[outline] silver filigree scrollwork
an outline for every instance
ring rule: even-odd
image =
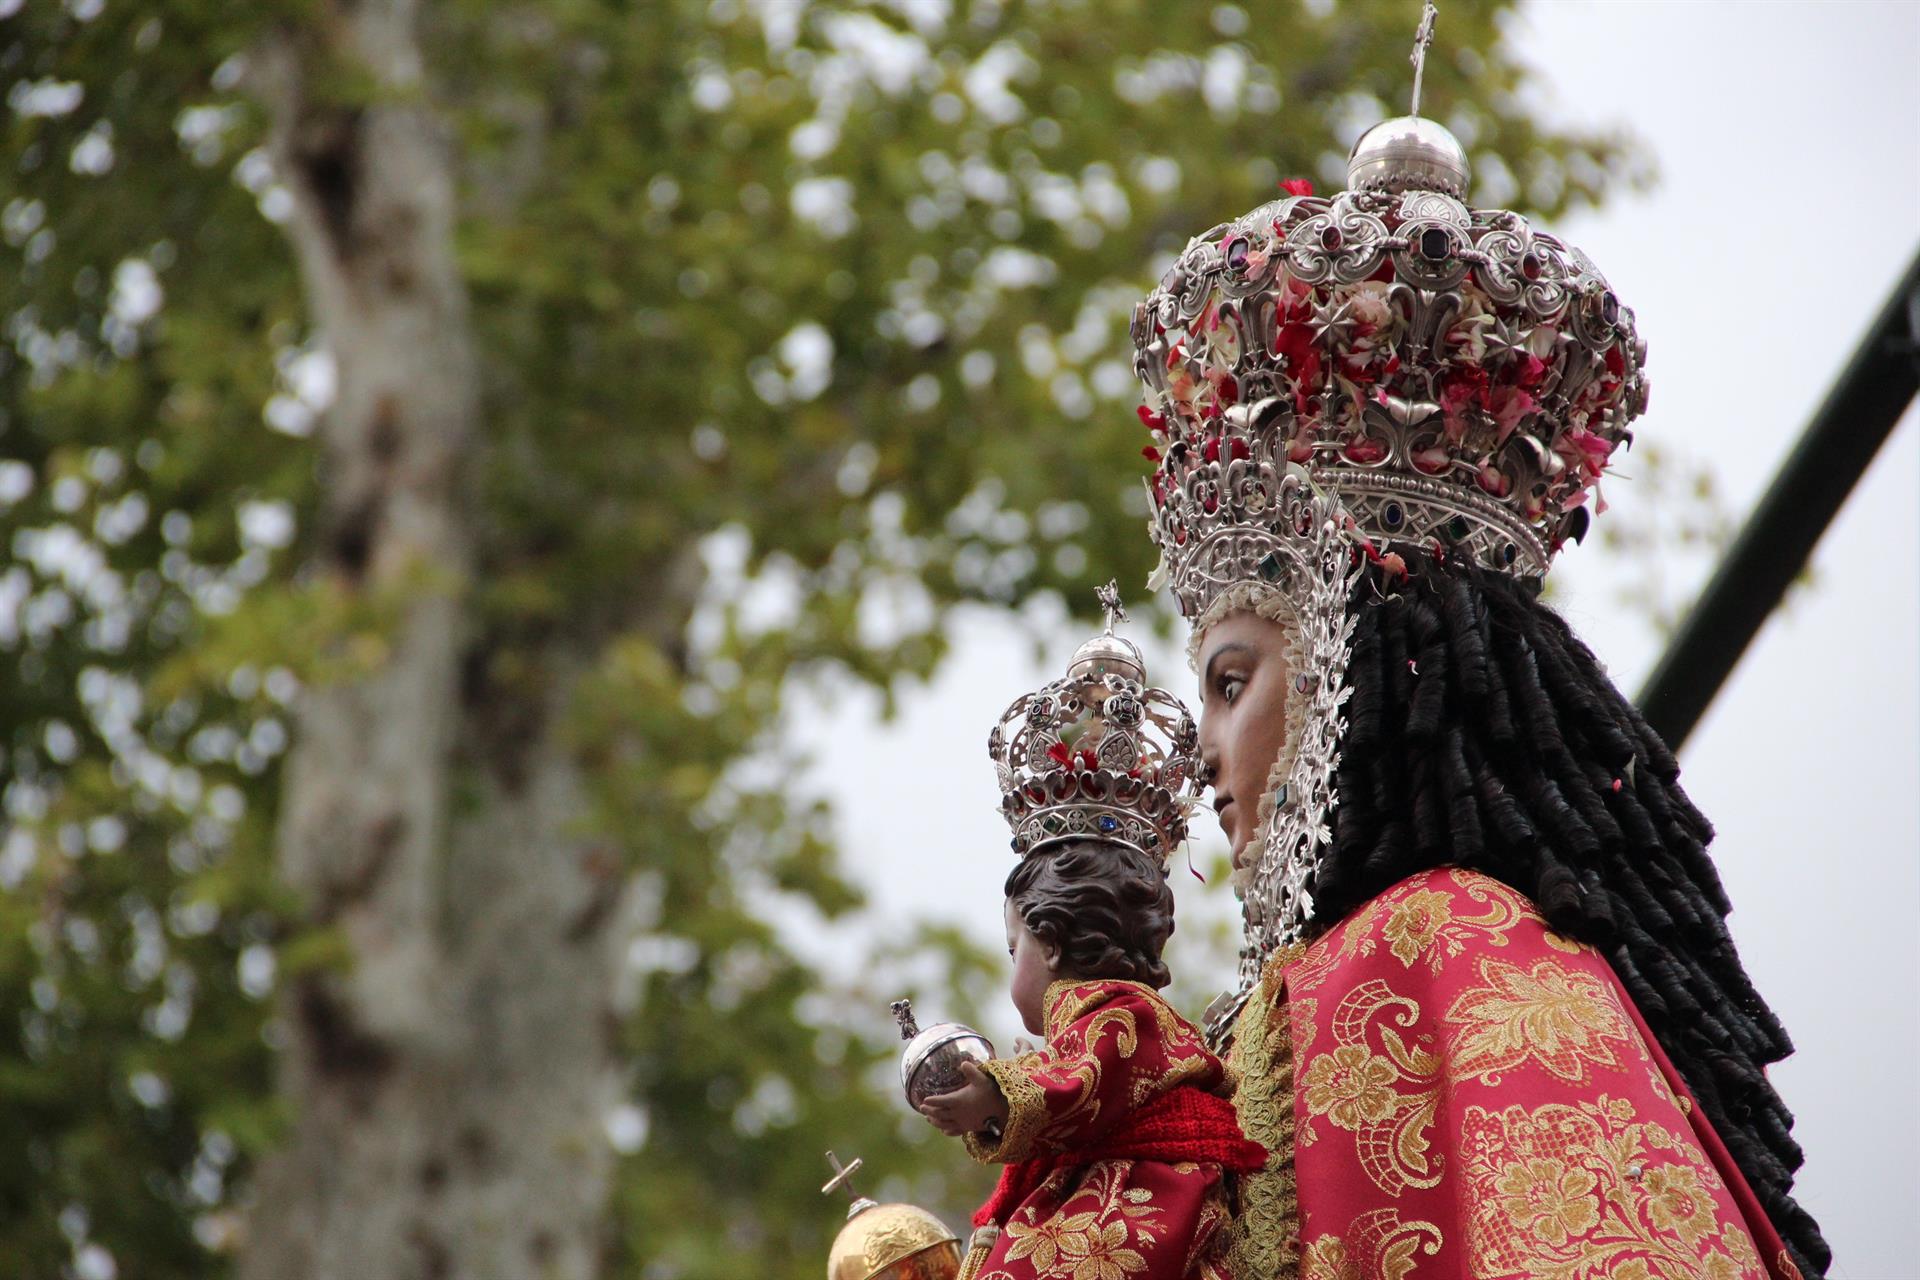
[[[1336,496],[1293,467],[1282,481],[1260,560],[1238,581],[1266,581],[1293,604],[1300,628],[1295,651],[1310,688],[1300,739],[1281,795],[1277,800],[1242,900],[1244,936],[1235,988],[1209,1007],[1205,1030],[1212,1043],[1223,1045],[1269,954],[1305,936],[1313,917],[1313,894],[1318,863],[1331,841],[1331,823],[1337,803],[1336,778],[1346,723],[1343,709],[1351,694],[1347,675],[1356,623],[1350,604],[1364,565],[1347,530],[1349,514]]]
[[[1431,509],[1386,528],[1374,520],[1389,509],[1385,500],[1356,500],[1354,514],[1364,537],[1474,558],[1484,567],[1536,577],[1580,518],[1571,514],[1597,475],[1593,450],[1627,439],[1626,424],[1645,402],[1644,352],[1629,309],[1619,304],[1589,259],[1506,210],[1476,211],[1442,190],[1381,188],[1275,201],[1196,240],[1134,316],[1135,366],[1164,422],[1164,463],[1153,487],[1159,542],[1184,612],[1193,617],[1233,579],[1202,571],[1193,551],[1217,524],[1260,519],[1275,500],[1270,480],[1244,463],[1248,446],[1272,436],[1271,460],[1303,463],[1344,491],[1338,477],[1405,476],[1397,500]]]

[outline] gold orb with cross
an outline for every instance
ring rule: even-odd
[[[962,1262],[958,1237],[932,1213],[910,1204],[881,1204],[864,1197],[854,1197],[846,1223],[835,1240],[828,1259],[828,1280],[955,1280]],[[823,1194],[844,1188],[852,1195],[849,1179],[863,1164],[858,1158],[843,1167],[830,1151],[826,1157],[836,1173],[822,1188]]]

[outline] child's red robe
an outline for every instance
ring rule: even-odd
[[[1242,1138],[1232,1114],[1222,1062],[1205,1048],[1201,1034],[1149,987],[1126,981],[1055,982],[1046,994],[1046,1049],[982,1065],[1008,1099],[1009,1117],[998,1143],[969,1136],[966,1146],[977,1159],[1010,1164],[999,1189],[981,1213],[959,1280],[1232,1280],[1223,1260],[1228,1213],[1225,1170],[1260,1168],[1266,1152]]]

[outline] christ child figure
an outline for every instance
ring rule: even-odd
[[[1261,1168],[1267,1152],[1243,1137],[1234,1115],[1223,1065],[1205,1046],[1201,1033],[1158,994],[1170,979],[1160,953],[1173,928],[1173,901],[1163,862],[1128,843],[1076,837],[1028,853],[1006,880],[1005,925],[1012,964],[1011,997],[1028,1031],[1046,1036],[1045,1048],[962,1068],[963,1086],[925,1099],[920,1109],[941,1132],[962,1138],[974,1159],[1005,1165],[999,1185],[973,1219],[975,1230],[960,1276],[1035,1280],[1111,1275],[1136,1280],[1228,1280],[1229,1174]]]

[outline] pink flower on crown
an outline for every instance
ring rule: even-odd
[[[1597,479],[1607,465],[1612,451],[1612,445],[1603,438],[1586,429],[1584,425],[1570,426],[1554,443],[1554,449],[1566,462],[1578,485],[1583,489],[1586,483]],[[1567,502],[1567,507],[1576,506],[1579,502]]]
[[[1196,415],[1195,400],[1199,390],[1199,386],[1183,367],[1171,370],[1167,379],[1167,394],[1171,402],[1187,416],[1191,417]]]
[[[1376,282],[1368,281],[1355,286],[1348,295],[1353,317],[1363,328],[1370,327],[1373,332],[1388,327],[1392,318],[1392,310],[1387,300],[1386,286]]]
[[[1310,318],[1314,299],[1314,288],[1290,276],[1282,271],[1275,282],[1282,286],[1276,297],[1278,319],[1284,321],[1305,321]]]
[[[1456,445],[1462,442],[1466,427],[1463,411],[1477,404],[1484,404],[1489,378],[1485,369],[1475,365],[1457,367],[1447,374],[1441,385],[1440,398],[1448,439]]]
[[[1204,332],[1209,354],[1214,360],[1228,367],[1220,372],[1224,375],[1239,361],[1241,351],[1241,341],[1239,329],[1234,325],[1221,323],[1216,313],[1211,328]]]
[[[1492,416],[1497,433],[1496,440],[1503,445],[1520,421],[1537,407],[1536,402],[1529,392],[1519,387],[1508,386],[1495,389],[1485,394],[1484,398],[1486,407]]]

